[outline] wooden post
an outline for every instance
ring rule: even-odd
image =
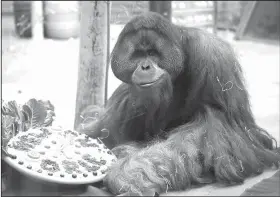
[[[80,58],[78,74],[78,79],[76,100],[75,119],[74,128],[77,129],[83,119],[80,116],[83,110],[90,105],[94,105],[103,106],[106,100],[105,96],[106,75],[108,52],[107,47],[108,47],[107,43],[108,25],[108,21],[107,19],[108,15],[107,9],[109,9],[109,5],[107,1],[81,1],[81,20],[80,43]]]
[[[30,1],[13,1],[13,7],[15,24],[15,28],[17,36],[18,36],[21,38],[31,38],[32,36],[32,2]]]
[[[32,4],[32,33],[33,39],[38,40],[44,39],[43,38],[43,6],[42,1],[33,1]]]
[[[107,44],[106,42],[107,46],[107,61],[105,77],[105,104],[107,103],[108,95],[108,81],[109,73],[110,57],[110,29],[111,13],[111,7],[112,5],[110,1],[107,1]]]
[[[259,1],[250,1],[252,2],[248,2],[248,3],[244,9],[244,11],[241,17],[239,25],[236,31],[235,37],[234,38],[235,40],[239,40],[243,37],[248,24],[252,16],[252,14],[258,2]]]
[[[217,29],[218,15],[218,2],[217,1],[213,1],[213,33],[216,34],[217,34]]]
[[[150,11],[156,12],[159,13],[165,17],[169,20],[171,20],[172,11],[171,6],[172,1],[149,1],[149,7]]]

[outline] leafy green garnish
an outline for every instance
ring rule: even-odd
[[[48,101],[38,100],[34,99],[30,99],[28,102],[23,105],[19,105],[16,101],[10,101],[6,102],[2,100],[2,121],[1,125],[2,143],[2,147],[5,148],[9,140],[13,137],[20,132],[24,132],[32,128],[37,128],[51,126],[54,119],[53,119],[55,115],[54,110],[54,106]]]

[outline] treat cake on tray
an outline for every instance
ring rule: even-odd
[[[93,139],[84,134],[71,130],[63,129],[60,127],[41,127],[39,128],[31,128],[27,131],[19,133],[9,140],[6,149],[7,155],[3,158],[7,163],[20,172],[28,176],[50,182],[65,184],[84,184],[96,182],[103,179],[109,166],[116,161],[116,158],[110,150],[104,145],[100,139]]]

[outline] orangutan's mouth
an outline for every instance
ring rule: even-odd
[[[140,87],[146,87],[144,88],[149,87],[150,87],[156,84],[161,81],[163,77],[160,77],[155,80],[151,82],[144,83],[138,84]]]

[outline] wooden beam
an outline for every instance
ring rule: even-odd
[[[106,98],[105,89],[106,83],[106,79],[108,59],[108,48],[107,42],[108,36],[108,20],[107,9],[109,9],[107,1],[81,1],[81,19],[80,42],[80,58],[78,74],[78,79],[76,101],[75,119],[74,128],[77,129],[77,128],[83,120],[80,115],[83,110],[90,105],[96,105],[101,107],[104,105]]]
[[[43,30],[43,6],[42,1],[32,1],[32,36],[34,40],[40,40],[44,39]]]
[[[216,34],[217,34],[217,29],[218,15],[218,2],[217,1],[213,1],[213,33]]]
[[[243,38],[241,37],[243,37],[249,21],[250,21],[252,14],[258,2],[256,1],[250,1],[252,2],[248,2],[244,10],[243,14],[241,18],[240,23],[238,27],[236,32],[235,37],[234,39],[239,40]]]

